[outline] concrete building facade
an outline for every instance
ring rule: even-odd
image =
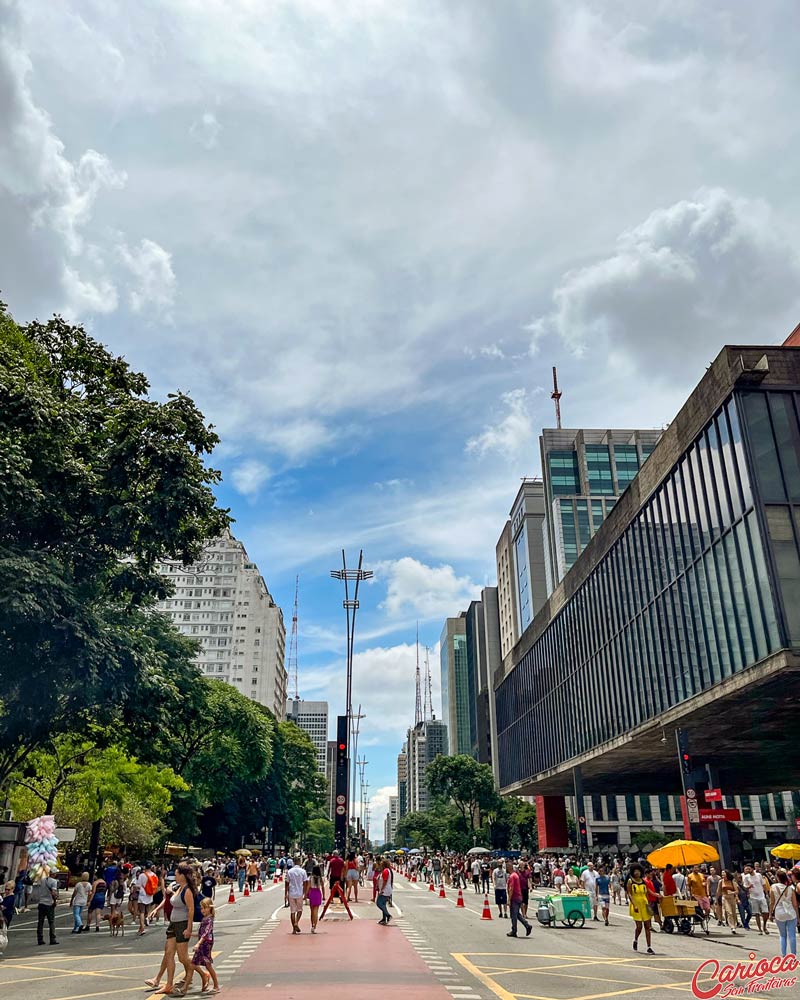
[[[384,825],[384,843],[393,843],[395,839],[397,825],[399,817],[398,802],[398,796],[389,796],[389,806]]]
[[[312,701],[300,699],[289,699],[286,708],[286,718],[308,733],[316,749],[318,769],[323,776],[327,776],[328,714],[328,703],[324,701]]]
[[[278,720],[285,717],[287,682],[285,663],[285,629],[282,611],[274,601],[258,568],[249,557],[243,544],[229,533],[209,543],[197,563],[187,566],[172,560],[161,563],[158,570],[175,586],[171,598],[159,602],[158,607],[182,633],[199,641],[202,647],[196,663],[205,675],[229,683],[242,693],[270,709]]]
[[[402,819],[409,810],[408,803],[408,744],[404,743],[401,751],[397,759],[398,812],[398,818]]]

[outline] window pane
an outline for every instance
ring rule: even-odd
[[[784,612],[790,640],[800,639],[800,563],[792,529],[792,524],[788,507],[780,506],[766,506],[765,510],[768,530],[776,563],[783,601]]]
[[[766,396],[762,393],[747,393],[742,396],[753,455],[753,461],[762,498],[766,502],[778,502],[785,501],[786,497],[770,422]]]
[[[790,499],[794,501],[800,500],[800,456],[798,452],[800,440],[792,396],[788,393],[769,393],[768,395],[778,453]]]

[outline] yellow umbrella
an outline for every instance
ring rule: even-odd
[[[800,858],[800,844],[785,843],[770,850],[770,854],[778,858],[786,860],[791,860]]]
[[[667,864],[686,866],[719,860],[719,854],[714,847],[706,843],[688,840],[675,840],[652,852],[647,856],[647,860],[656,868],[665,868]]]

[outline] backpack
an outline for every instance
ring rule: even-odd
[[[153,897],[158,890],[159,884],[158,876],[152,873],[147,878],[147,880],[144,889],[145,894]]]
[[[121,900],[124,898],[125,890],[125,884],[121,881],[117,880],[116,887],[114,894],[114,898]]]

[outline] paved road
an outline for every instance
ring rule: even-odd
[[[700,963],[710,958],[733,962],[776,955],[778,936],[760,937],[755,930],[733,937],[727,929],[712,928],[711,937],[654,934],[655,957],[631,951],[632,925],[625,906],[612,908],[611,927],[589,921],[583,929],[545,928],[535,922],[531,936],[508,939],[509,921],[499,920],[494,906],[491,921],[481,920],[483,897],[465,891],[465,908],[456,908],[456,894],[448,890],[446,900],[397,876],[394,919],[388,928],[377,926],[378,912],[368,900],[353,907],[355,918],[351,923],[340,907],[331,912],[315,937],[310,934],[308,916],[304,915],[302,935],[291,936],[281,885],[218,910],[215,960],[224,994],[232,1000],[263,1000],[268,997],[302,1000],[347,996],[347,1000],[448,1000],[611,1000],[673,1000],[678,993],[691,997],[690,980]],[[130,931],[124,939],[110,939],[107,931],[72,937],[67,925],[60,932],[60,948],[36,947],[34,928],[22,918],[12,930],[9,948],[0,964],[0,996],[23,1000],[107,1000],[145,994],[142,981],[159,966],[164,931],[154,929],[140,940]],[[771,994],[779,998],[798,995],[790,990]],[[66,908],[59,923],[69,924]]]

